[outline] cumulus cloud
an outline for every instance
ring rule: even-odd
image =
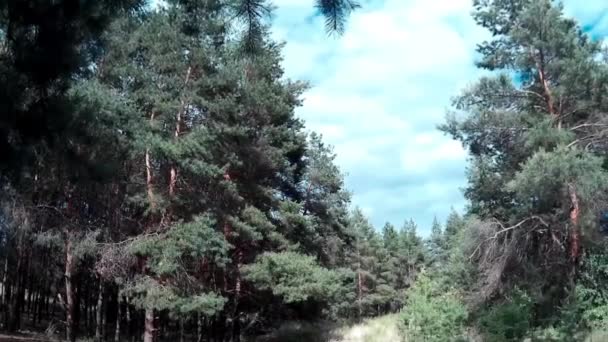
[[[413,216],[423,230],[427,229],[435,215],[444,218],[452,205],[461,209],[464,203],[460,189],[464,184],[464,168],[466,155],[460,144],[442,135],[435,128],[443,119],[451,98],[462,85],[463,80],[474,80],[478,74],[473,65],[475,44],[485,38],[485,32],[476,26],[470,18],[471,5],[469,0],[440,0],[436,1],[392,0],[367,3],[350,18],[348,29],[342,37],[334,38],[322,34],[322,19],[308,16],[311,3],[297,0],[279,0],[277,4],[275,37],[286,41],[285,64],[287,76],[310,81],[314,87],[305,95],[303,107],[297,112],[306,122],[309,129],[322,133],[326,141],[334,146],[338,156],[337,161],[347,175],[347,185],[354,193],[353,204],[363,207],[377,227],[387,221],[398,225]]]
[[[354,192],[353,203],[364,209],[378,228],[387,220],[397,225],[411,217],[418,222],[423,233],[429,229],[434,216],[444,220],[452,206],[461,210],[465,203],[461,189],[465,184],[466,154],[459,143],[451,140],[435,129],[443,120],[451,99],[458,91],[478,78],[481,72],[474,67],[476,44],[488,38],[488,33],[474,23],[470,15],[472,8],[472,0],[440,0],[430,1],[408,0],[369,0],[351,17],[345,34],[340,37],[328,37],[323,30],[323,19],[315,16],[311,0],[276,0],[277,9],[273,29],[275,38],[286,41],[284,65],[287,77],[310,81],[313,87],[305,94],[303,107],[298,110],[298,115],[305,120],[309,129],[322,133],[326,141],[335,147],[338,163],[347,175],[347,186]],[[608,7],[603,0],[588,1],[568,0],[565,4],[567,14],[591,23],[590,32],[600,32],[603,26],[608,30],[608,20],[602,11]]]

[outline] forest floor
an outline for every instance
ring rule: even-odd
[[[8,335],[0,334],[0,342],[46,342],[50,341],[47,337],[36,335]]]
[[[395,314],[367,320],[361,323],[342,327],[336,327],[330,324],[320,323],[311,323],[291,322],[286,324],[270,335],[258,338],[254,342],[308,342],[312,341],[325,342],[397,342],[401,341],[398,328],[398,315]]]
[[[313,341],[318,342],[401,342],[398,326],[398,315],[394,314],[366,320],[362,323],[345,326],[337,326],[334,324],[322,322],[313,323],[303,322],[291,322],[284,324],[281,328],[269,335],[255,339],[254,342],[309,342]],[[17,335],[6,335],[0,333],[0,342],[47,342],[52,340],[42,334],[29,333],[25,333]]]

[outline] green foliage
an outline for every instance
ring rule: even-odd
[[[489,310],[481,315],[490,339],[523,339],[529,332],[552,339],[569,336],[581,327],[579,320],[587,309],[590,316],[603,317],[603,304],[584,305],[575,303],[575,294],[598,288],[594,286],[579,287],[582,273],[578,273],[579,240],[583,250],[592,246],[597,237],[598,213],[605,211],[608,179],[603,167],[606,146],[595,139],[605,134],[603,119],[596,114],[606,112],[605,90],[608,70],[606,63],[598,57],[601,51],[600,45],[585,34],[575,21],[565,16],[561,4],[548,0],[475,0],[473,18],[492,35],[490,39],[478,45],[479,67],[496,72],[464,90],[454,101],[454,109],[441,129],[463,143],[472,157],[467,171],[468,185],[464,193],[469,202],[468,215],[477,217],[463,227],[465,233],[454,240],[460,247],[450,253],[451,260],[439,272],[472,294],[472,302],[479,304],[491,299]],[[533,299],[507,296],[516,287],[528,289]]]
[[[227,299],[214,293],[201,293],[194,295],[183,296],[176,292],[176,289],[162,284],[150,277],[140,277],[123,289],[123,293],[132,297],[133,299],[132,303],[139,308],[151,308],[159,310],[167,310],[173,314],[201,313],[208,316],[212,316],[221,310],[226,303]]]
[[[200,216],[191,222],[175,224],[166,234],[155,235],[134,241],[128,248],[131,253],[149,258],[150,271],[157,275],[167,276],[188,270],[188,260],[196,259],[204,257],[220,266],[225,263],[228,250],[228,244],[221,234],[213,229],[214,221],[207,216]]]
[[[438,222],[437,217],[435,217],[432,224],[431,229],[431,234],[427,242],[427,247],[429,255],[429,261],[430,265],[435,265],[443,263],[445,261],[446,243],[446,235],[445,237],[440,223]]]
[[[455,341],[461,339],[465,333],[465,324],[468,316],[468,312],[466,307],[457,291],[451,290],[445,291],[439,283],[424,272],[418,276],[418,279],[414,285],[408,292],[406,303],[401,313],[401,327],[402,334],[406,340],[419,341]]]
[[[437,268],[433,269],[435,275],[440,281],[446,289],[454,288],[468,291],[474,287],[478,275],[476,266],[470,260],[471,251],[475,249],[473,245],[475,240],[469,235],[472,233],[465,228],[475,224],[475,218],[471,217],[465,220],[461,218],[458,222],[462,227],[452,235],[447,235],[449,243],[444,252],[446,256],[445,262]],[[449,217],[446,227],[454,223],[454,216],[451,221]]]
[[[480,330],[484,333],[488,340],[497,341],[519,341],[527,335],[532,323],[532,300],[524,291],[516,290],[508,297],[505,302],[495,304],[480,313],[479,324]]]
[[[246,266],[243,270],[246,279],[256,285],[258,289],[269,290],[275,295],[280,297],[287,303],[301,302],[309,300],[323,301],[333,297],[339,286],[338,275],[334,272],[318,265],[315,258],[293,252],[283,252],[281,253],[264,253],[257,258],[255,263]]]
[[[589,208],[593,203],[602,200],[606,191],[605,184],[608,184],[608,174],[602,168],[603,159],[587,152],[564,147],[560,147],[553,152],[541,151],[537,152],[523,165],[522,169],[508,185],[509,189],[513,191],[520,203],[531,210],[545,211],[566,194],[568,184],[574,184],[578,195],[585,203],[584,207]]]
[[[348,257],[356,236],[348,221],[349,196],[333,152],[318,135],[305,132],[303,123],[294,113],[307,84],[283,78],[281,43],[272,41],[267,21],[274,6],[268,0],[169,0],[154,10],[146,0],[90,1],[6,1],[0,2],[0,160],[1,204],[24,209],[0,216],[1,225],[10,225],[10,233],[2,227],[0,241],[7,265],[2,285],[16,290],[3,296],[7,303],[3,317],[13,330],[19,329],[21,297],[33,302],[36,292],[65,301],[67,331],[75,332],[81,308],[102,299],[99,312],[115,309],[137,318],[142,310],[157,317],[226,330],[213,338],[232,339],[259,323],[268,325],[269,318],[289,314],[314,315],[349,296],[355,283]],[[372,306],[394,298],[392,269],[379,271],[377,259],[392,260],[398,252],[394,246],[386,255],[381,239],[369,225],[363,239],[370,239],[362,262],[368,266],[370,286],[378,273],[386,277],[381,296],[369,301]],[[352,0],[325,0],[315,2],[332,32],[343,32],[347,17],[358,5]]]
[[[580,275],[580,280],[577,284],[574,290],[573,297],[567,309],[571,311],[571,315],[576,317],[579,329],[600,330],[608,330],[608,289],[606,289],[604,284],[608,281],[608,255],[603,251],[590,254],[585,258]]]

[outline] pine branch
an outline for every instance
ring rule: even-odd
[[[346,20],[352,11],[360,7],[360,6],[356,1],[350,0],[316,0],[316,6],[319,11],[325,18],[326,28],[329,33],[334,33],[341,34],[345,31]]]
[[[245,51],[250,52],[255,51],[262,38],[263,30],[263,20],[270,18],[272,11],[272,7],[267,0],[237,0],[234,5],[235,17],[245,23]]]

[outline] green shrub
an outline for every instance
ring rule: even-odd
[[[465,324],[468,314],[467,310],[461,299],[455,291],[445,291],[441,290],[442,286],[438,282],[431,279],[423,272],[409,292],[405,307],[402,311],[400,328],[405,341],[456,341],[461,339],[464,334]]]
[[[509,300],[501,304],[496,304],[486,310],[481,314],[478,322],[480,330],[485,335],[487,340],[492,341],[507,341],[522,340],[528,333],[531,327],[530,323],[532,316],[532,299],[525,293],[516,289]]]

